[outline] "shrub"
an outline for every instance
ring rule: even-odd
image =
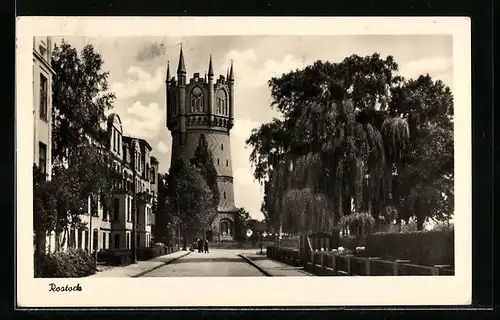
[[[94,274],[96,270],[96,264],[94,259],[90,254],[83,250],[79,249],[70,249],[67,251],[54,253],[41,256],[40,263],[39,274],[34,275],[37,277],[50,278],[66,278],[85,277]]]
[[[97,253],[97,260],[103,262],[104,262],[108,265],[117,266],[123,266],[132,263],[132,254],[131,250],[102,250]]]

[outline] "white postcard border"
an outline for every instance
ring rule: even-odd
[[[17,305],[24,307],[130,307],[147,306],[151,307],[228,306],[311,306],[324,305],[343,306],[362,305],[369,306],[392,305],[465,305],[471,302],[472,279],[471,132],[471,59],[470,18],[382,18],[261,18],[185,18],[135,17],[22,17],[17,20],[16,55],[16,97],[17,249]],[[34,279],[33,274],[32,163],[33,158],[32,93],[32,37],[44,35],[61,36],[160,36],[227,35],[328,35],[359,35],[378,34],[393,35],[448,34],[453,36],[453,69],[455,116],[455,276],[427,277],[340,277],[185,278],[126,278]],[[81,284],[82,292],[56,293],[48,291],[49,283],[66,284]]]

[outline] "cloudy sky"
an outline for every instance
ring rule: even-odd
[[[175,73],[178,61],[179,45],[182,41],[188,79],[197,71],[203,76],[208,68],[209,54],[212,54],[214,70],[217,78],[219,74],[226,75],[230,60],[234,59],[235,85],[235,124],[231,132],[233,167],[236,206],[246,208],[254,218],[261,219],[260,206],[264,193],[259,183],[253,180],[249,159],[250,149],[245,147],[245,141],[252,129],[272,119],[276,114],[270,107],[270,92],[267,86],[267,80],[282,73],[306,66],[317,60],[340,61],[351,54],[368,55],[378,52],[383,58],[391,54],[399,65],[401,73],[405,78],[414,78],[427,73],[453,88],[452,59],[452,36],[331,36],[223,36],[171,38],[124,37],[102,38],[65,37],[65,41],[80,49],[86,44],[91,44],[103,55],[105,71],[109,71],[110,89],[117,95],[114,110],[121,117],[125,134],[147,139],[153,148],[153,155],[159,159],[161,172],[167,172],[170,166],[171,136],[165,125],[165,73],[167,61],[171,63],[171,72]]]

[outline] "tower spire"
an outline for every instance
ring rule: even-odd
[[[182,48],[182,44],[181,42],[180,49],[179,63],[178,66],[177,73],[186,73],[185,63],[184,60]]]
[[[230,71],[228,80],[229,79],[230,81],[234,81],[233,65],[233,60],[231,60]]]
[[[214,76],[212,62],[212,56],[210,53],[209,64],[208,75],[209,77],[213,77]]]

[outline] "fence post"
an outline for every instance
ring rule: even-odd
[[[371,272],[371,261],[376,260],[381,258],[378,257],[368,257],[366,261],[366,274],[367,276],[371,276],[372,275]]]
[[[320,256],[320,266],[321,264],[320,270],[320,274],[321,276],[324,275],[324,253],[321,253]]]
[[[434,275],[443,275],[444,273],[444,269],[448,268],[452,268],[451,267],[450,265],[434,265],[433,274]]]
[[[400,259],[396,260],[393,264],[393,270],[394,276],[398,276],[399,274],[399,265],[403,263],[409,263],[409,260],[401,260]]]
[[[314,251],[311,251],[311,272],[314,273],[315,267]]]
[[[352,270],[351,259],[351,255],[345,255],[345,256],[347,260],[347,272],[348,276],[352,276]]]
[[[332,254],[332,263],[333,275],[335,276],[337,275],[336,264],[336,254]]]

